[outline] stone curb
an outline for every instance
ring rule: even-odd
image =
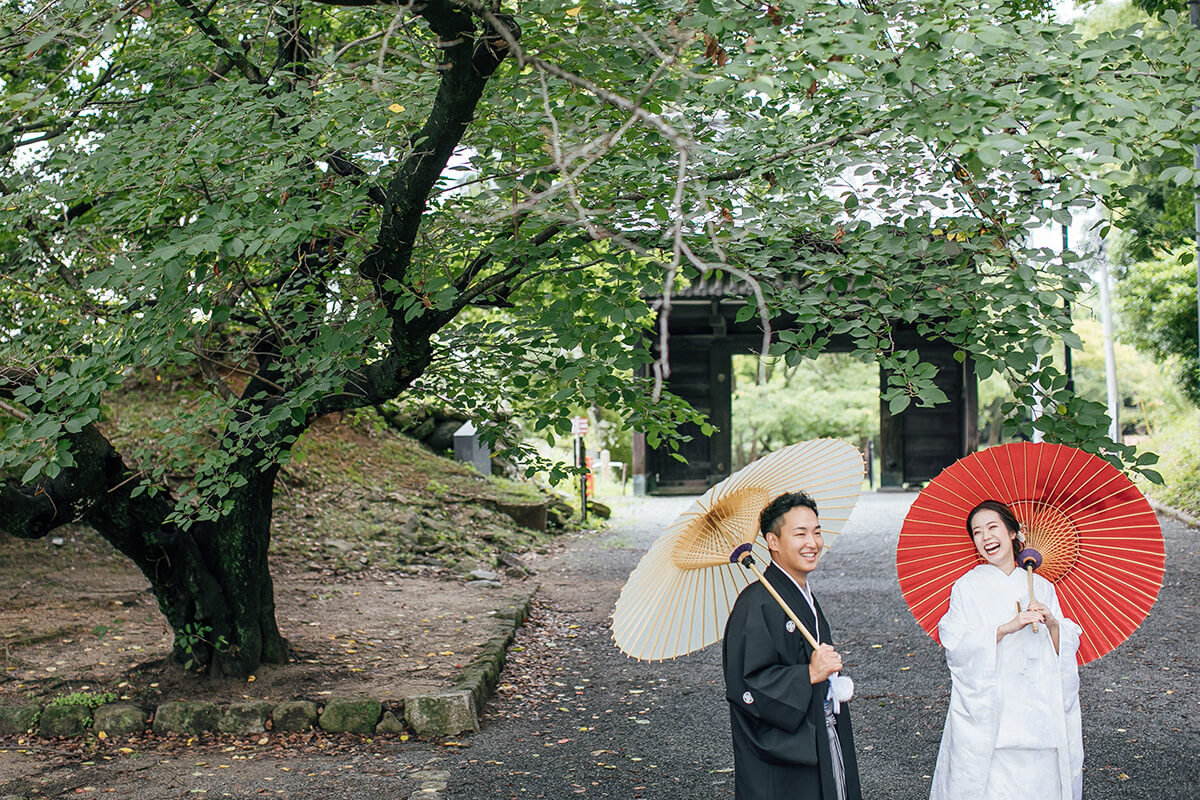
[[[508,648],[514,639],[517,630],[527,619],[538,587],[536,585],[529,594],[515,599],[508,607],[495,611],[492,615],[502,622],[500,631],[485,643],[480,653],[464,668],[450,689],[431,694],[405,698],[405,722],[418,736],[454,736],[479,730],[479,718],[487,701],[495,691],[500,673],[506,661]]]
[[[497,611],[494,616],[504,621],[501,632],[487,641],[479,655],[466,666],[455,682],[455,689],[470,692],[476,712],[481,714],[487,701],[495,691],[500,673],[506,663],[508,649],[515,638],[516,632],[527,620],[531,610],[533,599],[539,587],[535,586],[529,594],[516,600],[508,607]]]
[[[1181,510],[1167,505],[1146,496],[1151,508],[1157,513],[1163,514],[1174,518],[1194,528],[1200,528],[1200,518]]]
[[[479,715],[495,689],[517,629],[527,620],[537,585],[527,594],[491,614],[502,622],[499,633],[491,638],[446,691],[407,697],[397,703],[362,697],[329,697],[317,702],[301,700],[223,704],[197,701],[168,701],[151,710],[128,702],[106,703],[93,708],[84,705],[42,704],[32,700],[0,704],[0,735],[32,735],[57,738],[81,737],[90,731],[105,737],[144,733],[194,735],[204,732],[249,735],[270,731],[289,732],[319,729],[332,733],[350,732],[365,735],[403,734],[407,730],[419,736],[454,736],[479,730]]]

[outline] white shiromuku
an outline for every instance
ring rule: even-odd
[[[949,608],[938,627],[952,679],[951,698],[932,783],[931,800],[1081,800],[1083,754],[1076,654],[1081,630],[1073,621],[1063,618],[1053,584],[1034,574],[1034,595],[1059,621],[1059,650],[1057,654],[1046,625],[1025,627],[996,641],[996,629],[1028,604],[1028,580],[1026,572],[1015,568],[1009,576],[992,564],[981,564],[959,578],[953,586]]]

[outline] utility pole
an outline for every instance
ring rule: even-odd
[[[1067,390],[1073,394],[1075,390],[1073,375],[1072,356],[1071,347],[1064,340],[1064,369],[1067,381]],[[1063,223],[1061,227],[1062,239],[1062,256],[1065,260],[1066,254],[1069,250],[1069,223]],[[1069,299],[1065,303],[1065,309],[1069,322],[1072,317],[1072,309]]]
[[[1116,443],[1121,443],[1121,429],[1119,420],[1120,398],[1117,382],[1112,315],[1107,255],[1102,245],[1098,255],[1100,306],[1101,304],[1104,345],[1107,404],[1110,421],[1109,438]]]

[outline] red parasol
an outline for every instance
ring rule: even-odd
[[[1027,546],[1043,556],[1037,573],[1054,584],[1063,613],[1083,628],[1078,655],[1080,665],[1095,659],[1123,643],[1146,617],[1161,587],[1164,570],[1164,546],[1159,523],[1144,496],[1128,478],[1105,460],[1069,446],[1040,443],[1019,443],[994,447],[965,457],[943,471],[920,492],[904,521],[897,548],[897,571],[903,595],[919,624],[937,640],[937,624],[948,609],[951,587],[955,580],[982,561],[965,529],[966,514],[985,499],[1006,503],[1020,522]]]

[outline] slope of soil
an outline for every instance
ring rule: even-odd
[[[8,696],[48,697],[77,691],[106,692],[147,701],[202,696],[219,700],[311,698],[352,694],[390,699],[445,686],[493,633],[492,611],[506,607],[510,596],[528,593],[528,575],[519,554],[545,546],[548,535],[519,527],[502,509],[544,502],[537,489],[512,482],[491,480],[379,427],[330,419],[321,421],[299,444],[277,487],[271,556],[279,625],[291,648],[291,663],[260,668],[251,682],[224,685],[186,675],[168,661],[173,639],[142,574],[89,528],[64,527],[48,538],[29,542],[0,534],[0,703]],[[464,584],[475,567],[496,571],[500,587]]]

